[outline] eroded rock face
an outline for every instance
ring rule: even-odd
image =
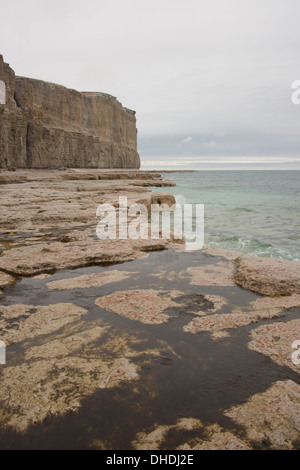
[[[4,61],[0,54],[0,79],[5,83],[7,100],[5,105],[0,105],[0,167],[5,168],[13,167],[20,168],[140,168],[140,160],[137,150],[137,133],[135,112],[123,107],[114,97],[104,93],[83,93],[50,83],[23,77],[15,77],[14,71]]]

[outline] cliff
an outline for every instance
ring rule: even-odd
[[[137,133],[135,112],[123,107],[114,97],[104,93],[79,92],[59,85],[23,77],[16,77],[14,72],[5,62],[0,54],[0,79],[6,84],[6,105],[0,105],[0,168],[14,167],[19,168],[53,169],[66,167],[71,168],[140,168],[140,160],[137,150]]]

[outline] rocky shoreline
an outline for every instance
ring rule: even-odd
[[[142,380],[149,382],[148,397],[156,393],[156,385],[152,384],[146,369],[167,356],[175,363],[183,358],[172,338],[162,340],[159,334],[169,327],[186,345],[193,344],[196,352],[199,341],[209,341],[221,350],[228,347],[237,335],[248,353],[275,371],[267,386],[260,386],[253,395],[242,392],[239,402],[229,400],[218,419],[216,411],[207,424],[196,408],[188,416],[173,412],[164,423],[145,419],[142,428],[134,428],[130,442],[131,449],[251,449],[256,448],[289,449],[299,448],[300,424],[300,369],[291,360],[293,342],[300,340],[300,263],[261,258],[207,247],[197,254],[186,253],[181,240],[140,240],[100,241],[96,235],[96,209],[99,204],[111,204],[117,208],[119,195],[127,195],[129,204],[174,204],[174,197],[164,192],[152,192],[150,188],[174,185],[156,172],[121,170],[91,170],[37,171],[0,172],[1,216],[0,253],[0,317],[1,339],[6,343],[8,360],[6,365],[0,366],[1,386],[0,448],[9,447],[4,440],[13,431],[15,438],[10,447],[26,447],[27,438],[43,433],[45,420],[53,419],[53,430],[63,418],[70,415],[77,419],[86,400],[102,390],[111,390],[111,397],[125,384],[141,394]],[[123,448],[112,436],[108,442],[95,431],[83,447],[106,449]],[[165,252],[165,257],[153,263],[159,252]],[[176,260],[173,269],[167,253]],[[146,333],[158,335],[150,340]]]
[[[32,171],[1,172],[0,176],[0,188],[2,204],[1,219],[1,234],[0,251],[1,249],[0,271],[13,276],[30,276],[54,271],[58,269],[75,268],[100,263],[115,263],[132,260],[146,255],[148,251],[165,248],[169,245],[168,241],[135,241],[129,240],[113,243],[109,241],[99,241],[96,235],[96,210],[99,204],[111,204],[117,207],[119,195],[127,195],[128,205],[139,203],[149,206],[156,203],[175,203],[174,197],[164,193],[153,193],[146,187],[151,186],[161,187],[173,185],[156,173],[118,170],[89,172],[72,170],[64,171]]]

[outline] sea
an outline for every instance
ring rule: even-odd
[[[160,173],[177,184],[175,188],[155,188],[160,191],[164,190],[175,195],[177,204],[203,204],[205,212],[205,245],[265,257],[296,261],[300,261],[300,171],[227,171],[212,171]]]

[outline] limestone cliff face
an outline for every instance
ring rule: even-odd
[[[140,160],[137,150],[137,136],[135,112],[123,107],[114,97],[103,93],[82,93],[68,89],[62,86],[28,78],[16,77],[12,69],[2,61],[4,57],[0,56],[0,79],[6,83],[7,105],[0,105],[0,167],[5,168],[12,166],[19,168],[140,168]]]

